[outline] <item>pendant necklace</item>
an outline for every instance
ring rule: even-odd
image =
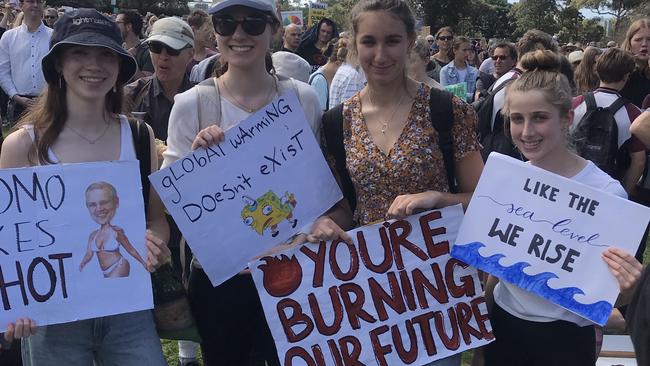
[[[105,136],[111,124],[107,122],[104,131],[97,137],[93,139],[90,139],[86,137],[82,134],[70,126],[66,124],[66,127],[70,130],[76,135],[84,140],[90,144],[93,145]]]
[[[387,120],[378,120],[381,124],[381,133],[385,135],[385,134],[388,129],[389,125],[388,121],[392,121],[399,107],[402,103],[404,97],[404,93],[402,93],[398,102],[394,108],[392,113],[389,119]],[[368,94],[368,96],[371,103],[375,108],[377,108],[377,104],[373,101],[372,94],[369,89]]]

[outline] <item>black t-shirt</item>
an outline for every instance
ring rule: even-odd
[[[307,61],[310,65],[315,66],[320,66],[324,65],[327,61],[327,59],[317,47],[312,43],[308,43],[296,51],[297,54]]]
[[[636,69],[630,76],[624,88],[620,92],[621,95],[629,100],[638,107],[642,108],[643,101],[646,96],[650,93],[650,79],[646,78],[640,71],[641,70]]]

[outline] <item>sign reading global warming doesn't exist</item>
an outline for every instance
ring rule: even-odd
[[[618,247],[635,254],[650,218],[650,210],[635,203],[549,172],[531,165],[497,153],[491,153],[465,216],[456,243],[452,249],[452,256],[517,286],[534,293],[592,322],[605,325],[619,291],[618,283],[601,257],[608,245]]]
[[[0,170],[0,292],[2,303],[0,307],[0,332],[5,330],[8,324],[24,317],[33,318],[38,325],[54,324],[153,308],[150,274],[145,267],[147,256],[145,244],[145,217],[138,163],[133,161],[74,164],[60,164],[29,168]]]
[[[214,286],[220,284],[245,268],[252,258],[281,243],[317,218],[342,198],[340,190],[324,158],[295,93],[289,92],[277,98],[245,120],[225,132],[225,141],[217,145],[196,150],[162,170],[151,175],[150,180]]]
[[[350,232],[354,245],[339,241],[306,244],[276,255],[263,257],[249,265],[275,342],[281,364],[287,366],[318,365],[420,365],[486,344],[494,339],[489,321],[480,283],[475,269],[449,256],[449,248],[457,233],[463,214],[461,205],[427,212],[404,219],[363,227]]]

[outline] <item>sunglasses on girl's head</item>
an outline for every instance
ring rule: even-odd
[[[165,49],[168,55],[171,56],[177,56],[185,49],[190,47],[186,47],[179,50],[174,49],[160,42],[149,42],[149,50],[154,53],[156,54],[160,54],[161,53],[163,49]]]
[[[445,41],[449,41],[453,39],[453,37],[451,36],[441,36],[437,37],[438,40]]]
[[[266,25],[271,23],[271,16],[264,16],[249,16],[245,17],[241,20],[236,20],[229,16],[215,16],[213,19],[214,28],[217,33],[222,36],[230,36],[234,34],[239,24],[248,35],[255,36],[262,34],[266,30]]]

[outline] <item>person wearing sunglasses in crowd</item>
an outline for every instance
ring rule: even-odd
[[[488,91],[498,79],[513,69],[516,65],[518,57],[516,46],[514,44],[507,42],[501,42],[496,44],[493,48],[492,54],[490,58],[493,64],[493,73],[480,72],[476,85],[475,101],[481,97],[486,95]]]
[[[58,20],[59,16],[57,10],[53,8],[47,8],[44,13],[44,21],[45,25],[51,28],[53,28],[54,23]]]
[[[8,136],[2,147],[0,169],[67,163],[82,163],[98,161],[136,161],[136,148],[129,123],[121,111],[123,86],[137,71],[136,61],[121,45],[120,31],[114,21],[93,9],[79,9],[68,12],[55,23],[49,50],[41,62],[46,85],[44,92],[36,104],[19,122],[19,128]],[[39,366],[60,365],[72,366],[101,365],[166,365],[151,310],[146,310],[39,327],[30,319],[19,319],[8,326],[6,338],[23,338],[23,354],[25,365]],[[148,230],[144,239],[147,249],[146,267],[151,272],[170,257],[166,244],[168,228],[163,215],[163,205],[153,189],[148,196],[147,224]],[[151,166],[153,171],[157,170],[153,137],[149,129]],[[123,297],[115,298],[114,303],[129,301],[127,292]]]
[[[320,122],[321,108],[316,92],[308,84],[275,75],[269,51],[271,39],[281,26],[274,0],[223,0],[210,9],[221,56],[215,77],[209,78],[193,88],[176,96],[169,122],[168,146],[164,154],[163,166],[168,166],[195,149],[224,141],[224,131],[250,116],[278,96],[292,91],[297,94],[312,132],[317,135]],[[251,365],[279,365],[276,348],[266,321],[259,298],[250,273],[246,271],[236,275],[217,287],[213,287],[197,259],[193,258],[190,273],[188,294],[192,310],[202,341],[202,353],[206,365],[242,366]],[[214,245],[220,244],[216,238]]]
[[[194,37],[193,32],[189,24],[180,19],[172,17],[168,17],[159,20],[153,25],[149,36],[146,41],[154,68],[154,74],[139,79],[125,87],[125,94],[132,104],[131,111],[146,113],[143,118],[153,129],[156,138],[163,141],[167,141],[167,133],[169,116],[174,102],[174,96],[193,87],[186,72],[187,65],[192,61],[194,52]]]
[[[435,42],[438,48],[438,52],[431,56],[429,64],[427,66],[427,72],[428,76],[440,83],[440,70],[450,62],[453,60],[454,56],[452,48],[452,42],[455,35],[451,27],[446,26],[439,29],[435,35]]]

